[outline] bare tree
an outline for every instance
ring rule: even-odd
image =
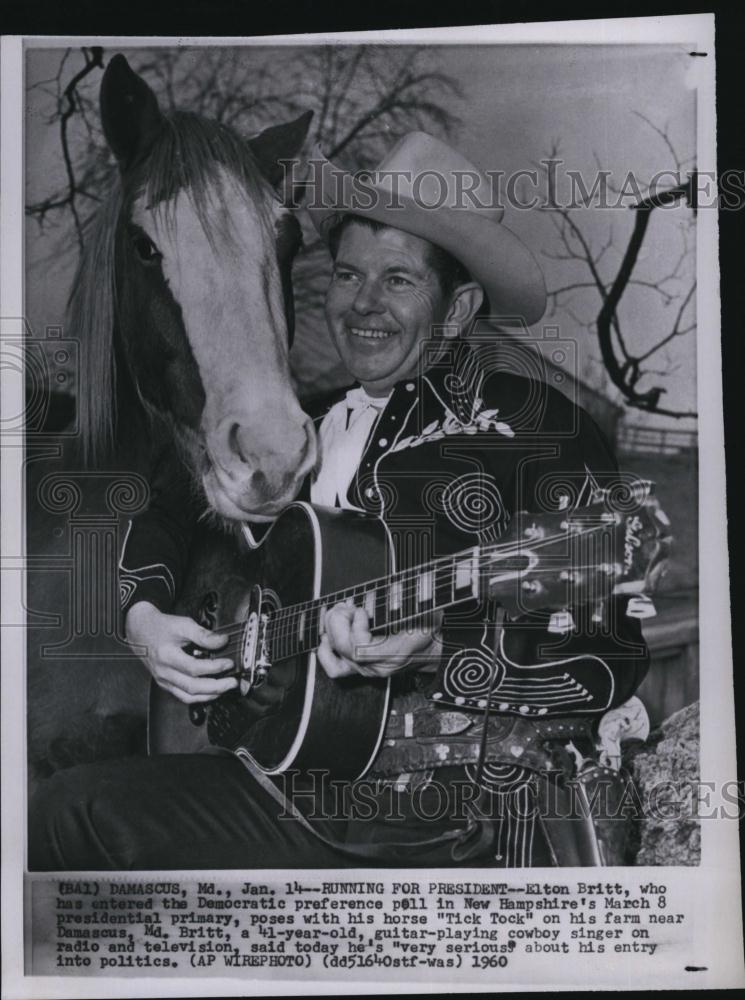
[[[651,413],[677,418],[697,417],[695,411],[675,410],[659,405],[666,386],[659,384],[643,389],[639,383],[650,376],[662,377],[672,374],[673,368],[667,348],[674,340],[694,331],[697,325],[691,317],[696,282],[687,273],[686,263],[690,261],[690,234],[695,214],[696,174],[694,168],[682,179],[688,160],[681,159],[671,142],[668,129],[659,127],[644,116],[634,112],[662,140],[674,168],[664,174],[678,178],[679,182],[660,191],[654,180],[642,184],[630,173],[621,187],[614,185],[596,158],[598,176],[619,205],[633,195],[634,200],[630,207],[634,214],[620,262],[614,269],[605,264],[610,248],[617,250],[619,242],[612,224],[602,245],[592,240],[580,219],[580,206],[572,202],[563,205],[557,198],[550,165],[560,163],[558,142],[540,164],[547,181],[547,199],[541,209],[549,215],[558,238],[559,250],[543,252],[550,259],[581,265],[588,277],[570,280],[549,290],[550,308],[555,311],[561,306],[580,327],[595,333],[599,347],[605,380],[613,384],[621,393],[628,406]],[[652,277],[641,277],[636,270],[653,211],[675,205],[683,201],[693,210],[686,226],[681,229],[681,248],[676,260]],[[629,346],[628,332],[620,314],[622,299],[634,288],[643,289],[658,296],[665,307],[674,306],[674,315],[666,329],[639,351],[634,352]],[[580,290],[595,290],[600,300],[599,309],[590,321],[579,316],[572,309],[572,296]],[[647,363],[658,353],[664,358],[664,369],[653,368]]]
[[[52,96],[54,103],[48,124],[58,126],[61,155],[65,170],[65,182],[63,187],[54,191],[39,201],[26,207],[26,214],[34,218],[43,230],[49,215],[69,212],[79,244],[82,248],[83,232],[81,201],[97,203],[101,200],[100,163],[94,153],[95,142],[93,129],[85,102],[80,98],[79,87],[88,76],[103,66],[103,49],[99,47],[82,48],[83,66],[76,71],[63,86],[63,79],[71,52],[70,48],[64,53],[55,76],[51,79],[35,84],[32,89],[38,89]],[[83,121],[87,143],[73,142],[70,135],[70,123],[77,116]]]
[[[668,128],[660,128],[643,115],[634,112],[661,139],[672,162],[672,168],[661,176],[678,178],[678,183],[659,189],[658,181],[642,182],[630,172],[621,187],[614,185],[596,157],[601,194],[614,196],[616,205],[624,204],[635,213],[616,267],[608,265],[609,250],[619,251],[617,228],[611,225],[602,244],[590,237],[587,227],[580,222],[580,209],[590,205],[562,204],[557,195],[550,165],[560,163],[558,142],[554,143],[549,154],[540,164],[547,182],[547,197],[542,209],[549,215],[558,238],[559,250],[543,252],[548,259],[582,265],[588,277],[570,280],[549,290],[550,307],[554,311],[561,307],[578,326],[594,333],[598,343],[603,370],[602,381],[611,383],[619,390],[628,406],[651,413],[677,418],[696,417],[695,411],[675,410],[660,406],[660,399],[666,390],[664,384],[642,389],[640,383],[649,376],[663,377],[672,374],[674,369],[666,349],[672,341],[694,331],[697,325],[691,317],[696,282],[690,276],[690,234],[695,218],[696,174],[692,167],[682,179],[689,161],[681,159],[671,141]],[[650,277],[639,275],[637,266],[653,210],[675,205],[684,202],[693,210],[685,226],[680,229],[680,249],[676,259]],[[664,331],[641,351],[633,351],[629,346],[628,332],[620,312],[623,298],[635,287],[655,294],[665,307],[676,306],[672,320]],[[600,308],[590,320],[576,314],[572,307],[574,292],[593,289],[600,298]],[[663,369],[649,367],[648,361],[661,352]]]

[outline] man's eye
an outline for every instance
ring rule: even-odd
[[[399,275],[393,275],[389,277],[389,283],[393,285],[393,287],[400,287],[398,288],[409,286],[412,284],[409,280]]]
[[[345,271],[334,271],[334,280],[342,282],[348,282],[354,280],[356,276],[353,272]]]
[[[143,263],[150,264],[156,263],[162,259],[162,255],[153,242],[146,234],[136,234],[133,240],[133,247],[137,256]]]

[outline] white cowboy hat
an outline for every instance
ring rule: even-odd
[[[323,239],[342,214],[359,215],[418,236],[446,250],[464,265],[474,280],[484,287],[493,314],[522,318],[527,325],[538,322],[546,308],[546,291],[542,271],[529,249],[501,223],[503,209],[495,203],[492,187],[486,175],[450,146],[424,132],[414,131],[404,136],[374,170],[355,175],[333,165],[317,147],[309,161],[305,206]]]

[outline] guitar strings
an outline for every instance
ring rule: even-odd
[[[415,597],[420,585],[419,573],[424,567],[436,578],[437,569],[445,568],[450,575],[455,573],[457,560],[472,558],[481,559],[502,552],[504,557],[498,566],[489,569],[479,566],[479,577],[514,569],[516,575],[529,568],[525,564],[511,565],[506,561],[511,553],[517,553],[523,560],[526,555],[519,550],[526,543],[520,542],[498,543],[482,547],[474,547],[472,557],[459,553],[433,560],[394,574],[388,574],[342,590],[277,610],[269,624],[266,635],[276,659],[283,659],[295,654],[293,650],[286,650],[289,640],[300,641],[299,628],[302,614],[311,609],[320,611],[324,608],[376,592],[382,582],[389,587],[397,576],[400,581],[400,598],[402,610]],[[590,537],[597,531],[608,528],[605,521],[568,536],[564,533],[558,533],[530,543],[530,549],[540,549],[566,538],[576,541]],[[246,624],[245,620],[227,625],[217,632],[229,636],[229,643],[216,655],[223,656],[235,645],[235,651],[239,653]],[[437,608],[403,614],[390,624],[401,624]],[[572,572],[597,568],[597,563],[571,566]],[[530,568],[531,574],[557,572],[553,567]],[[453,579],[448,582],[452,592]],[[461,603],[449,601],[445,604]]]
[[[290,639],[294,642],[298,642],[302,645],[304,641],[300,634],[301,614],[284,615],[280,623],[275,619],[276,627],[269,626],[267,637],[274,651],[276,647],[282,648]],[[473,595],[468,595],[456,601],[449,600],[440,605],[435,604],[431,607],[423,609],[419,608],[401,615],[380,625],[372,623],[371,630],[376,631],[387,626],[396,626],[411,620],[425,616],[443,608],[468,600]],[[406,604],[416,596],[417,588],[413,587],[407,591],[402,591],[400,608],[405,609]],[[548,567],[531,570],[532,576],[541,573],[546,574],[556,572]],[[576,571],[589,570],[597,568],[594,564],[573,567]],[[280,658],[295,654],[294,650],[283,650]],[[364,605],[355,604],[354,607],[364,607]],[[303,633],[307,627],[303,622]],[[312,634],[314,625],[309,630]],[[295,651],[301,653],[302,649]]]
[[[339,591],[282,608],[275,613],[274,622],[280,623],[285,620],[296,617],[302,613],[316,607],[332,606],[338,603],[342,603],[350,597],[361,596],[375,591],[382,580],[389,587],[396,576],[401,581],[401,595],[411,596],[419,587],[419,573],[425,567],[434,576],[441,567],[451,573],[456,569],[455,560],[465,561],[474,557],[465,555],[466,551],[428,562],[403,570],[398,573],[370,580]],[[522,562],[511,564],[505,559],[493,568],[478,567],[479,576],[495,574],[505,570],[518,573],[528,570],[532,573],[539,572],[555,572],[555,567],[545,567],[531,568]],[[523,560],[528,557],[513,542],[506,545],[495,545],[471,549],[478,561],[500,547],[507,553],[513,551]],[[536,542],[530,546],[531,550],[549,545],[565,535],[556,535]],[[591,533],[606,527],[606,525],[597,525],[579,535],[571,536],[576,539],[589,537]],[[572,565],[572,569],[588,569],[597,568],[595,564]]]
[[[277,617],[309,610],[314,607],[332,606],[346,599],[345,595],[363,588],[367,591],[377,590],[381,583],[389,587],[396,577],[401,577],[402,585],[414,581],[407,579],[427,567],[432,567],[432,573],[442,566],[450,570],[455,569],[455,560],[475,557],[479,559],[489,555],[498,555],[500,550],[504,550],[506,559],[508,554],[513,553],[520,555],[520,546],[524,546],[524,541],[505,543],[497,543],[483,547],[475,546],[452,555],[442,557],[410,567],[397,573],[387,574],[338,591],[279,609],[275,613]],[[530,549],[542,548],[567,537],[564,532],[530,543]],[[243,632],[246,622],[243,620],[230,623],[217,630],[220,634],[232,634],[238,631]],[[568,536],[575,539],[588,536],[594,532],[608,527],[606,523],[593,526],[579,534]],[[467,551],[474,554],[466,557]]]
[[[288,640],[299,641],[302,647],[303,641],[299,636],[299,628],[288,627],[280,631],[267,636],[267,640],[272,650],[271,662],[280,662],[293,656],[313,651],[318,645],[312,641],[306,651],[301,648],[287,648]],[[233,634],[226,646],[216,652],[215,657],[221,657],[241,654],[243,629]],[[385,625],[377,626],[373,625],[370,632],[376,632],[388,625],[402,625],[415,619],[423,617],[438,609],[434,607],[423,611],[418,610],[402,615],[394,621],[388,621]],[[596,569],[595,564],[589,564],[573,567],[577,570]],[[534,569],[532,573],[547,573],[554,572],[550,567]]]
[[[278,662],[296,655],[300,655],[314,650],[318,643],[314,640],[310,642],[307,649],[303,649],[304,641],[299,634],[300,616],[295,616],[297,620],[278,630],[268,630],[267,641],[272,649],[272,662]],[[418,609],[402,615],[381,625],[372,624],[371,631],[376,632],[387,626],[399,626],[438,610],[437,606],[424,610]],[[227,645],[215,653],[216,656],[230,655],[232,651],[240,655],[244,628],[233,632]],[[596,569],[596,564],[576,565],[575,570]],[[554,573],[550,567],[532,570],[532,573]],[[414,590],[402,596],[402,606],[415,594]],[[469,600],[470,595],[458,601],[447,601],[443,607]],[[312,637],[317,623],[309,629]],[[298,647],[294,649],[294,643],[298,643]],[[293,645],[287,646],[291,639]]]
[[[464,557],[463,552],[412,567],[397,574],[388,574],[348,588],[279,609],[274,613],[272,633],[274,639],[282,634],[282,624],[287,623],[290,633],[295,632],[295,621],[303,612],[333,606],[363,594],[376,591],[381,583],[390,587],[395,577],[399,577],[401,582],[401,595],[410,599],[418,584],[419,571],[425,567],[432,567],[430,572],[435,573],[441,566],[452,572],[456,569],[454,560],[474,557]],[[525,558],[519,550],[519,543],[502,543],[482,548],[476,547],[472,550],[477,559],[493,554],[501,549],[507,554],[513,551]],[[221,634],[243,633],[246,620],[230,624],[219,630]],[[534,549],[545,547],[566,536],[562,533],[534,542],[529,548]],[[592,526],[581,534],[570,536],[575,539],[586,538],[596,531],[606,528],[606,524]],[[529,568],[524,565],[514,566],[507,565],[507,569],[513,569],[516,573]],[[489,570],[479,568],[479,574],[499,572],[498,568]],[[553,567],[542,567],[540,572],[556,572]],[[594,568],[586,566],[574,568]],[[531,573],[535,573],[537,569],[531,569]],[[406,590],[413,585],[414,590]],[[504,560],[500,567],[506,566]]]

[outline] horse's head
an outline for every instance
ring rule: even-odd
[[[301,238],[298,222],[280,201],[276,189],[283,176],[280,160],[295,157],[307,133],[311,113],[246,140],[222,125],[183,111],[164,116],[152,91],[119,54],[110,61],[100,86],[103,131],[120,167],[120,185],[103,212],[87,254],[88,280],[105,286],[80,292],[83,263],[78,279],[78,316],[87,309],[89,327],[99,316],[86,367],[89,383],[82,391],[81,422],[93,450],[110,434],[115,363],[123,367],[144,408],[169,417],[176,438],[215,510],[229,519],[272,517],[296,495],[300,482],[316,462],[317,446],[313,426],[299,406],[291,383],[288,356],[293,321],[290,267]],[[110,297],[111,338],[103,331],[107,287]]]

